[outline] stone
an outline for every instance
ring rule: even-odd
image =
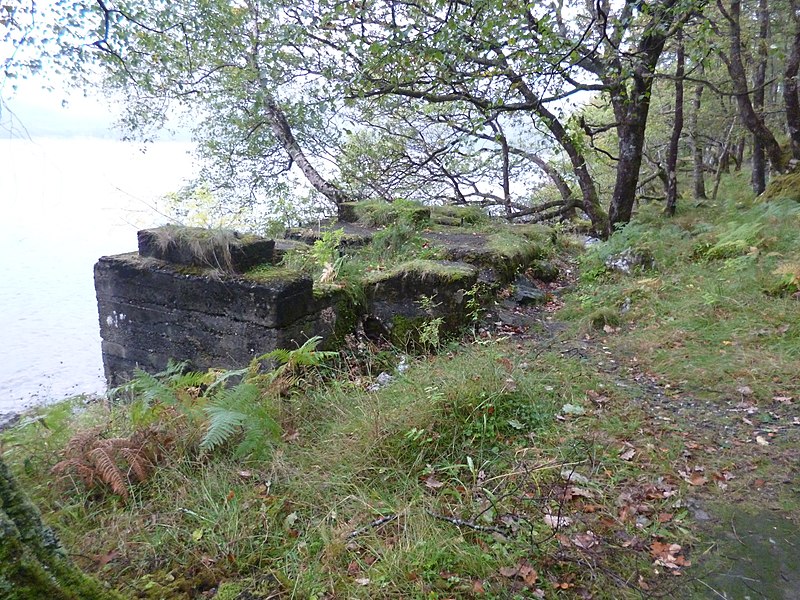
[[[558,267],[550,261],[542,260],[533,260],[526,271],[527,276],[546,283],[554,282],[558,279],[560,272]]]
[[[548,293],[533,287],[517,285],[514,290],[514,301],[523,306],[536,305],[541,305],[547,303],[549,297]]]
[[[651,251],[645,248],[634,249],[629,247],[619,253],[607,257],[605,261],[605,266],[610,269],[625,274],[631,274],[635,268],[646,270],[655,268],[655,260]]]

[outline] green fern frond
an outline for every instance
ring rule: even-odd
[[[227,442],[239,432],[247,419],[247,415],[241,412],[229,409],[223,406],[212,405],[205,408],[209,417],[208,426],[206,433],[200,444],[201,451],[209,451]]]

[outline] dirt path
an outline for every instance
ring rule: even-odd
[[[536,352],[553,351],[579,360],[610,378],[617,387],[625,388],[637,413],[645,416],[642,428],[657,436],[682,445],[683,453],[673,468],[692,482],[682,500],[691,517],[689,528],[697,541],[687,554],[693,563],[677,588],[664,591],[651,590],[653,597],[665,597],[785,600],[800,599],[800,514],[794,509],[800,500],[800,427],[796,399],[778,399],[768,406],[754,402],[750,391],[742,387],[735,399],[721,395],[705,401],[643,369],[634,356],[625,355],[614,342],[615,331],[573,335],[568,325],[558,321],[558,296],[570,282],[560,281],[548,287],[557,300],[545,307],[520,307],[509,301],[499,304],[488,316],[486,328],[513,336]]]

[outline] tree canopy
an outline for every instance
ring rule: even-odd
[[[107,90],[125,99],[124,127],[129,134],[148,140],[178,113],[192,123],[203,161],[202,185],[223,202],[256,203],[290,197],[295,188],[307,190],[331,206],[349,199],[413,199],[435,203],[478,204],[513,219],[563,216],[579,206],[600,236],[629,221],[637,198],[662,196],[651,190],[653,181],[663,181],[670,206],[676,205],[680,164],[692,161],[695,183],[736,155],[746,132],[750,139],[757,192],[765,186],[759,160],[764,154],[773,174],[789,166],[780,140],[789,138],[789,153],[800,154],[796,73],[800,64],[800,19],[795,0],[622,2],[562,0],[540,4],[491,0],[380,0],[291,2],[287,0],[141,0],[58,2],[38,11],[35,3],[4,7],[5,42],[17,50],[4,62],[4,81],[48,69],[60,69],[77,79],[90,68],[100,67]],[[694,86],[688,132],[683,131],[683,83]],[[297,173],[308,183],[297,186]]]

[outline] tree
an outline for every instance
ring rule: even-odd
[[[19,487],[4,460],[0,457],[0,596],[8,600],[29,600],[35,598],[48,598],[54,600],[121,600],[120,596],[106,589],[98,582],[84,574],[71,563],[54,532],[42,523],[40,513]]]
[[[673,127],[668,150],[666,165],[667,177],[665,213],[673,217],[676,212],[678,189],[677,167],[679,148],[679,144],[683,126],[684,114],[683,99],[684,93],[685,56],[682,31],[679,30],[676,40],[677,45],[676,54],[675,87],[675,97]]]

